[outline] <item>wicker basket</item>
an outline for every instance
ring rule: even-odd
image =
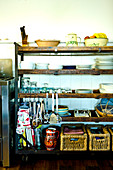
[[[61,127],[61,131],[60,146],[60,150],[63,151],[86,151],[87,149],[87,134],[85,128],[86,127],[82,124],[63,124]],[[83,133],[84,134],[67,134],[69,133],[65,134],[64,132],[64,128],[67,128],[65,127],[72,128],[81,128]]]
[[[110,150],[110,135],[106,128],[102,125],[87,125],[87,130],[89,138],[89,150],[92,151],[106,151]]]
[[[111,137],[111,149],[113,152],[113,125],[106,125],[106,127],[110,133]]]

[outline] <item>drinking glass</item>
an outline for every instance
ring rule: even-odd
[[[28,93],[28,89],[30,84],[30,77],[22,77],[21,81],[22,93]]]
[[[30,82],[31,93],[36,93],[37,91],[37,82],[33,81],[34,82]]]

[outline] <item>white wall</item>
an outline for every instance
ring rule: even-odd
[[[21,41],[20,27],[25,25],[26,33],[29,37],[29,41],[33,41],[39,38],[44,39],[59,39],[64,42],[66,34],[72,32],[77,33],[82,39],[87,35],[91,35],[96,32],[102,32],[106,33],[110,41],[113,41],[113,24],[112,20],[113,16],[113,0],[57,0],[52,0],[54,1],[48,0],[0,0],[0,39],[8,38],[12,41]]]
[[[113,0],[0,0],[0,39],[4,40],[5,38],[9,38],[9,41],[21,42],[21,36],[20,27],[25,25],[26,34],[28,34],[28,41],[34,41],[37,39],[58,39],[65,42],[65,36],[69,33],[73,32],[82,38],[82,42],[85,36],[90,35],[96,32],[102,32],[107,34],[109,41],[113,41]],[[34,75],[30,80],[37,80],[38,86],[42,86],[46,82],[51,86],[57,87],[82,88],[88,88],[95,89],[99,87],[99,83],[104,82],[113,82],[113,76],[109,75],[93,76],[92,75],[88,76],[84,75],[85,76],[80,76],[76,75],[72,76],[67,75],[63,76]],[[67,63],[69,64],[73,63],[74,65],[80,61],[83,63],[89,60],[93,62],[95,57],[94,58],[84,57],[78,57],[79,59],[77,61],[77,57],[72,56],[70,57],[66,57],[64,56],[59,59],[55,57],[42,57],[32,59],[32,61],[37,62],[51,62],[54,58],[54,61],[58,61],[62,62],[61,64]],[[79,108],[88,108],[92,109],[97,101],[96,99],[87,99],[89,100],[79,99],[81,100],[75,99],[70,100],[65,99],[61,99],[59,104],[67,104],[69,107],[69,109]],[[0,58],[14,58],[14,47],[6,47],[0,45]],[[31,57],[24,60],[27,62],[31,62]],[[65,85],[63,80],[68,81]],[[5,54],[4,52],[4,48],[6,48]],[[49,102],[50,106],[51,108],[51,104]]]

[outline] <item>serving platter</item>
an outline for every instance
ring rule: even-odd
[[[94,91],[91,89],[78,89],[77,88],[76,93],[92,93]]]

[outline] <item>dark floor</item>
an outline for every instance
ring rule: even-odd
[[[113,157],[111,157],[111,159],[104,158],[102,160],[101,157],[97,159],[96,158],[96,157],[92,159],[84,159],[86,158],[78,159],[73,156],[75,155],[70,155],[66,157],[68,158],[59,159],[51,156],[51,159],[50,157],[46,157],[46,159],[43,159],[43,156],[36,158],[36,156],[29,155],[31,156],[27,157],[23,157],[23,160],[22,157],[18,157],[13,159],[11,164],[10,168],[3,168],[1,164],[0,166],[0,170],[113,170]]]

